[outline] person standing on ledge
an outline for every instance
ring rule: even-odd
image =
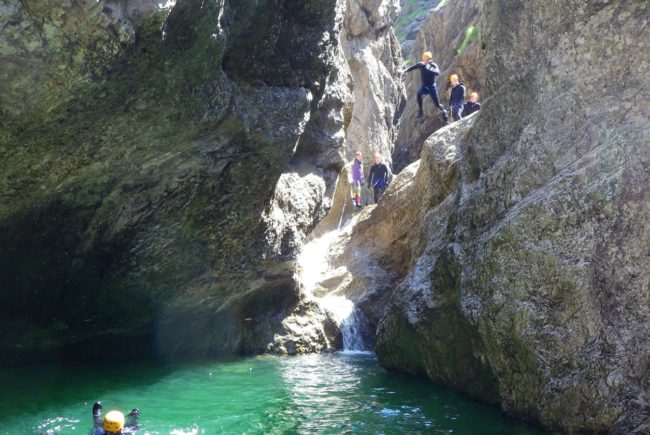
[[[348,180],[351,185],[351,194],[353,203],[359,208],[362,208],[361,197],[361,192],[364,182],[363,166],[361,161],[362,154],[359,150],[354,153],[354,160],[347,165],[348,173]]]
[[[435,82],[436,78],[440,73],[438,66],[432,61],[432,52],[424,52],[422,55],[422,61],[410,67],[401,73],[403,74],[418,69],[420,70],[422,84],[416,95],[419,109],[417,118],[423,118],[423,95],[430,95],[433,100],[434,105],[442,112],[444,122],[447,123],[448,117],[446,112],[439,102],[439,98]]]
[[[463,83],[459,82],[459,78],[456,74],[452,74],[449,79],[452,87],[449,101],[449,105],[451,109],[453,121],[459,121],[462,117],[463,106],[465,101],[465,87]]]
[[[464,105],[462,113],[462,117],[466,117],[477,111],[481,110],[481,104],[477,102],[478,100],[478,95],[475,91],[469,94],[469,101]]]
[[[382,162],[382,156],[376,153],[374,156],[374,162],[376,163],[371,166],[369,174],[369,185],[372,186],[374,194],[374,202],[377,204],[381,196],[388,186],[392,173],[386,164]]]

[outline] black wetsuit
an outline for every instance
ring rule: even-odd
[[[375,203],[378,203],[379,199],[387,187],[390,181],[390,177],[391,173],[388,167],[385,163],[382,162],[378,164],[373,164],[370,168],[369,176],[370,184],[373,188],[374,194],[374,199]]]
[[[477,102],[474,103],[470,102],[466,102],[464,106],[462,113],[462,117],[466,117],[470,115],[475,112],[479,111],[481,108],[481,104]]]
[[[404,71],[406,73],[418,69],[420,70],[422,84],[416,94],[419,111],[418,116],[422,116],[422,103],[423,95],[431,95],[435,106],[444,113],[446,119],[446,113],[440,104],[437,90],[435,82],[436,78],[440,73],[438,66],[433,62],[431,61],[427,63],[420,62],[410,67]]]
[[[449,103],[454,121],[456,121],[462,118],[463,105],[465,100],[465,88],[464,83],[461,82],[452,88]]]

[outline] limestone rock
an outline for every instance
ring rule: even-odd
[[[481,1],[473,0],[442,2],[431,10],[420,28],[411,53],[406,60],[413,64],[419,62],[423,52],[430,51],[441,71],[437,84],[440,102],[447,109],[449,96],[448,76],[456,73],[466,85],[466,93],[474,91],[482,93],[485,83],[484,60],[484,52],[481,48],[480,36],[482,31],[481,19],[482,13]],[[407,99],[399,124],[399,133],[396,139],[393,154],[394,168],[396,172],[419,158],[423,143],[431,134],[442,126],[442,118],[432,102],[431,97],[425,95],[423,105],[425,117],[422,121],[416,118],[418,109],[415,95],[421,84],[419,73],[413,72],[404,76]]]
[[[323,86],[322,95],[299,142],[294,158],[276,188],[276,192],[289,191],[293,200],[302,204],[310,204],[312,218],[309,225],[285,225],[286,220],[271,218],[282,206],[276,203],[280,198],[277,194],[274,201],[266,212],[267,236],[277,240],[280,233],[288,240],[305,240],[307,235],[322,218],[334,207],[340,208],[344,196],[334,201],[335,192],[347,191],[347,185],[338,182],[341,168],[349,160],[356,149],[364,153],[364,164],[368,169],[372,162],[372,154],[379,151],[389,163],[396,131],[395,122],[402,96],[401,86],[395,78],[397,67],[401,60],[393,31],[390,27],[400,7],[395,0],[354,0],[337,10],[341,25],[337,52],[332,53],[333,67]],[[275,252],[285,256],[294,257],[299,250],[300,243],[292,244],[293,249],[279,249],[277,242]],[[321,189],[315,189],[298,181],[293,173],[305,180],[308,176],[312,183],[319,183],[314,176],[321,179]]]
[[[547,428],[576,432],[643,433],[649,425],[648,398],[650,383],[650,282],[649,193],[650,129],[647,105],[650,71],[647,6],[641,2],[603,2],[580,5],[539,2],[511,3],[487,0],[482,4],[481,41],[485,46],[486,93],[491,96],[480,113],[438,131],[426,142],[419,165],[408,167],[371,215],[392,207],[401,215],[397,189],[428,203],[409,223],[390,220],[374,234],[388,234],[394,260],[381,265],[387,271],[406,271],[377,330],[377,352],[382,364],[390,369],[425,374],[437,383],[449,385],[481,400],[500,405],[508,414],[538,422]],[[608,59],[599,69],[593,66],[594,59]],[[449,163],[448,151],[453,147],[457,154]],[[611,81],[612,77],[628,77],[627,82]],[[634,62],[627,62],[631,51],[637,54]],[[427,191],[421,179],[436,187]],[[414,167],[419,170],[408,184]],[[417,235],[403,237],[407,230]],[[505,88],[502,77],[510,78]]]
[[[171,10],[142,17],[135,25],[102,3],[37,2],[9,4],[13,20],[28,24],[3,27],[2,104],[0,204],[2,306],[1,363],[52,359],[58,354],[75,359],[102,357],[105,346],[118,346],[116,357],[263,352],[283,320],[300,301],[290,262],[262,258],[268,248],[257,232],[275,184],[289,163],[310,118],[314,94],[293,79],[324,80],[330,72],[329,55],[336,43],[335,3],[316,2],[311,9],[269,11],[248,9],[247,5],[189,0],[179,3]],[[236,60],[247,42],[246,27],[259,27],[243,18],[254,13],[287,25],[266,39],[280,48],[292,40],[292,75],[286,75],[287,64],[264,64],[264,77],[272,87],[239,73]],[[49,74],[50,62],[58,60],[68,68]],[[42,24],[44,33],[35,32],[33,23]],[[240,17],[235,27],[227,21],[234,16]],[[42,46],[30,44],[35,33]],[[31,82],[43,73],[49,80]],[[293,41],[294,32],[304,35],[300,41]]]
[[[350,122],[346,129],[346,139],[349,150],[362,150],[366,167],[372,165],[372,153],[377,152],[385,156],[386,161],[390,163],[393,146],[396,118],[401,103],[402,93],[401,85],[394,80],[401,60],[399,45],[391,27],[399,9],[398,0],[350,0],[341,35],[341,45],[346,58],[352,80],[352,91],[354,102],[350,115]],[[350,152],[346,157],[352,159]]]
[[[398,18],[395,23],[396,33],[400,42],[402,55],[403,59],[411,59],[413,52],[413,46],[421,27],[423,26],[430,11],[439,3],[438,0],[400,0],[401,9]]]
[[[6,2],[0,6],[0,111],[0,233],[1,364],[52,359],[57,356],[79,359],[101,357],[104,347],[120,345],[117,357],[205,355],[266,352],[270,343],[296,342],[296,352],[336,346],[335,329],[319,338],[310,328],[294,329],[302,314],[313,317],[322,331],[328,320],[309,307],[296,280],[294,259],[306,236],[331,207],[340,170],[350,153],[349,143],[391,154],[394,115],[401,93],[391,74],[399,63],[399,50],[390,26],[396,15],[396,1],[214,2],[200,1],[56,1]],[[367,122],[375,128],[371,137],[360,126]],[[368,11],[360,22],[354,14],[362,9]]]

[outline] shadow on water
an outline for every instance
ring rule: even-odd
[[[0,383],[2,390],[0,405],[0,421],[40,413],[46,408],[63,408],[69,405],[81,403],[88,407],[89,424],[93,402],[111,396],[115,391],[143,388],[158,382],[175,371],[175,365],[152,362],[116,363],[100,362],[91,364],[87,363],[72,363],[40,364],[18,367],[0,367]],[[104,403],[109,407],[119,407],[124,410],[142,406],[136,403],[126,404]],[[129,373],[128,377],[123,373]]]

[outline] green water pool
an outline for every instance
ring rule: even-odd
[[[233,360],[176,364],[145,363],[112,365],[53,365],[0,369],[0,434],[89,434],[92,425],[91,408],[96,399],[103,402],[105,411],[116,409],[127,412],[134,407],[142,409],[140,434],[276,434],[348,433],[373,434],[427,433],[464,434],[540,434],[538,429],[505,418],[498,410],[466,399],[453,392],[435,387],[425,380],[383,371],[372,354],[325,354],[285,358],[265,356]]]

